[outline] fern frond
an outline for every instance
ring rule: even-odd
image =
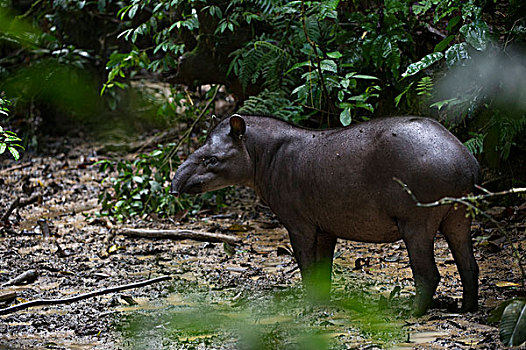
[[[265,86],[271,86],[274,88],[279,88],[284,69],[284,65],[290,60],[290,55],[284,50],[276,45],[266,41],[256,41],[251,49],[246,52],[240,62],[239,77],[244,90],[249,83],[254,84],[260,76],[263,76]]]
[[[319,41],[320,37],[320,30],[319,23],[316,17],[315,16],[311,16],[307,18],[306,17],[305,26],[307,34],[312,41],[317,42]]]
[[[270,91],[266,89],[258,95],[249,97],[244,103],[242,107],[239,109],[239,113],[243,114],[260,115],[272,115],[289,121],[298,122],[304,119],[303,114],[303,110],[300,106],[295,106],[286,96],[285,92],[281,91]]]
[[[432,78],[428,76],[423,76],[420,80],[417,85],[416,90],[417,90],[417,94],[421,96],[431,96],[434,88],[434,84]]]
[[[483,150],[483,146],[484,140],[487,134],[483,133],[471,133],[469,134],[473,137],[464,142],[464,144],[469,151],[471,153],[474,155],[481,154]]]

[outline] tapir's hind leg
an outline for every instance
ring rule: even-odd
[[[433,297],[440,279],[440,276],[434,258],[434,238],[439,225],[433,218],[418,218],[420,219],[399,220],[398,225],[399,229],[408,251],[413,277],[415,282],[416,296],[414,303],[414,314],[419,316],[425,313],[428,308],[432,303]]]
[[[463,295],[462,310],[463,312],[476,310],[478,305],[478,275],[479,271],[478,266],[474,257],[471,236],[471,218],[466,216],[466,211],[465,207],[460,207],[456,209],[452,207],[440,225],[440,230],[445,237],[451,250],[461,278],[463,289]]]

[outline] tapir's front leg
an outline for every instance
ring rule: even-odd
[[[320,232],[314,227],[304,227],[303,230],[289,229],[289,235],[295,257],[301,271],[303,283],[307,291],[309,298],[317,300],[328,300],[331,287],[331,279],[333,255],[336,242],[336,237]]]

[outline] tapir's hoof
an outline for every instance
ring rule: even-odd
[[[478,307],[478,303],[476,302],[472,303],[474,302],[464,303],[463,301],[463,304],[460,310],[461,313],[472,312],[477,311]]]
[[[428,308],[423,308],[415,307],[413,311],[413,316],[418,317],[422,316],[426,313],[427,309]]]
[[[413,315],[416,317],[422,316],[425,314],[432,304],[432,299],[430,300],[425,302],[419,301],[421,302],[416,301],[414,304],[413,309]]]

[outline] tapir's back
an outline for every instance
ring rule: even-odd
[[[344,176],[358,181],[365,181],[367,185],[380,186],[385,189],[394,183],[393,176],[405,182],[416,193],[421,195],[421,200],[434,200],[441,196],[461,195],[471,191],[478,178],[479,167],[477,162],[464,145],[444,127],[433,119],[410,117],[391,117],[378,119],[357,125],[351,128],[337,130],[327,133],[325,142],[320,143],[326,148],[326,154],[321,157],[334,176]]]

